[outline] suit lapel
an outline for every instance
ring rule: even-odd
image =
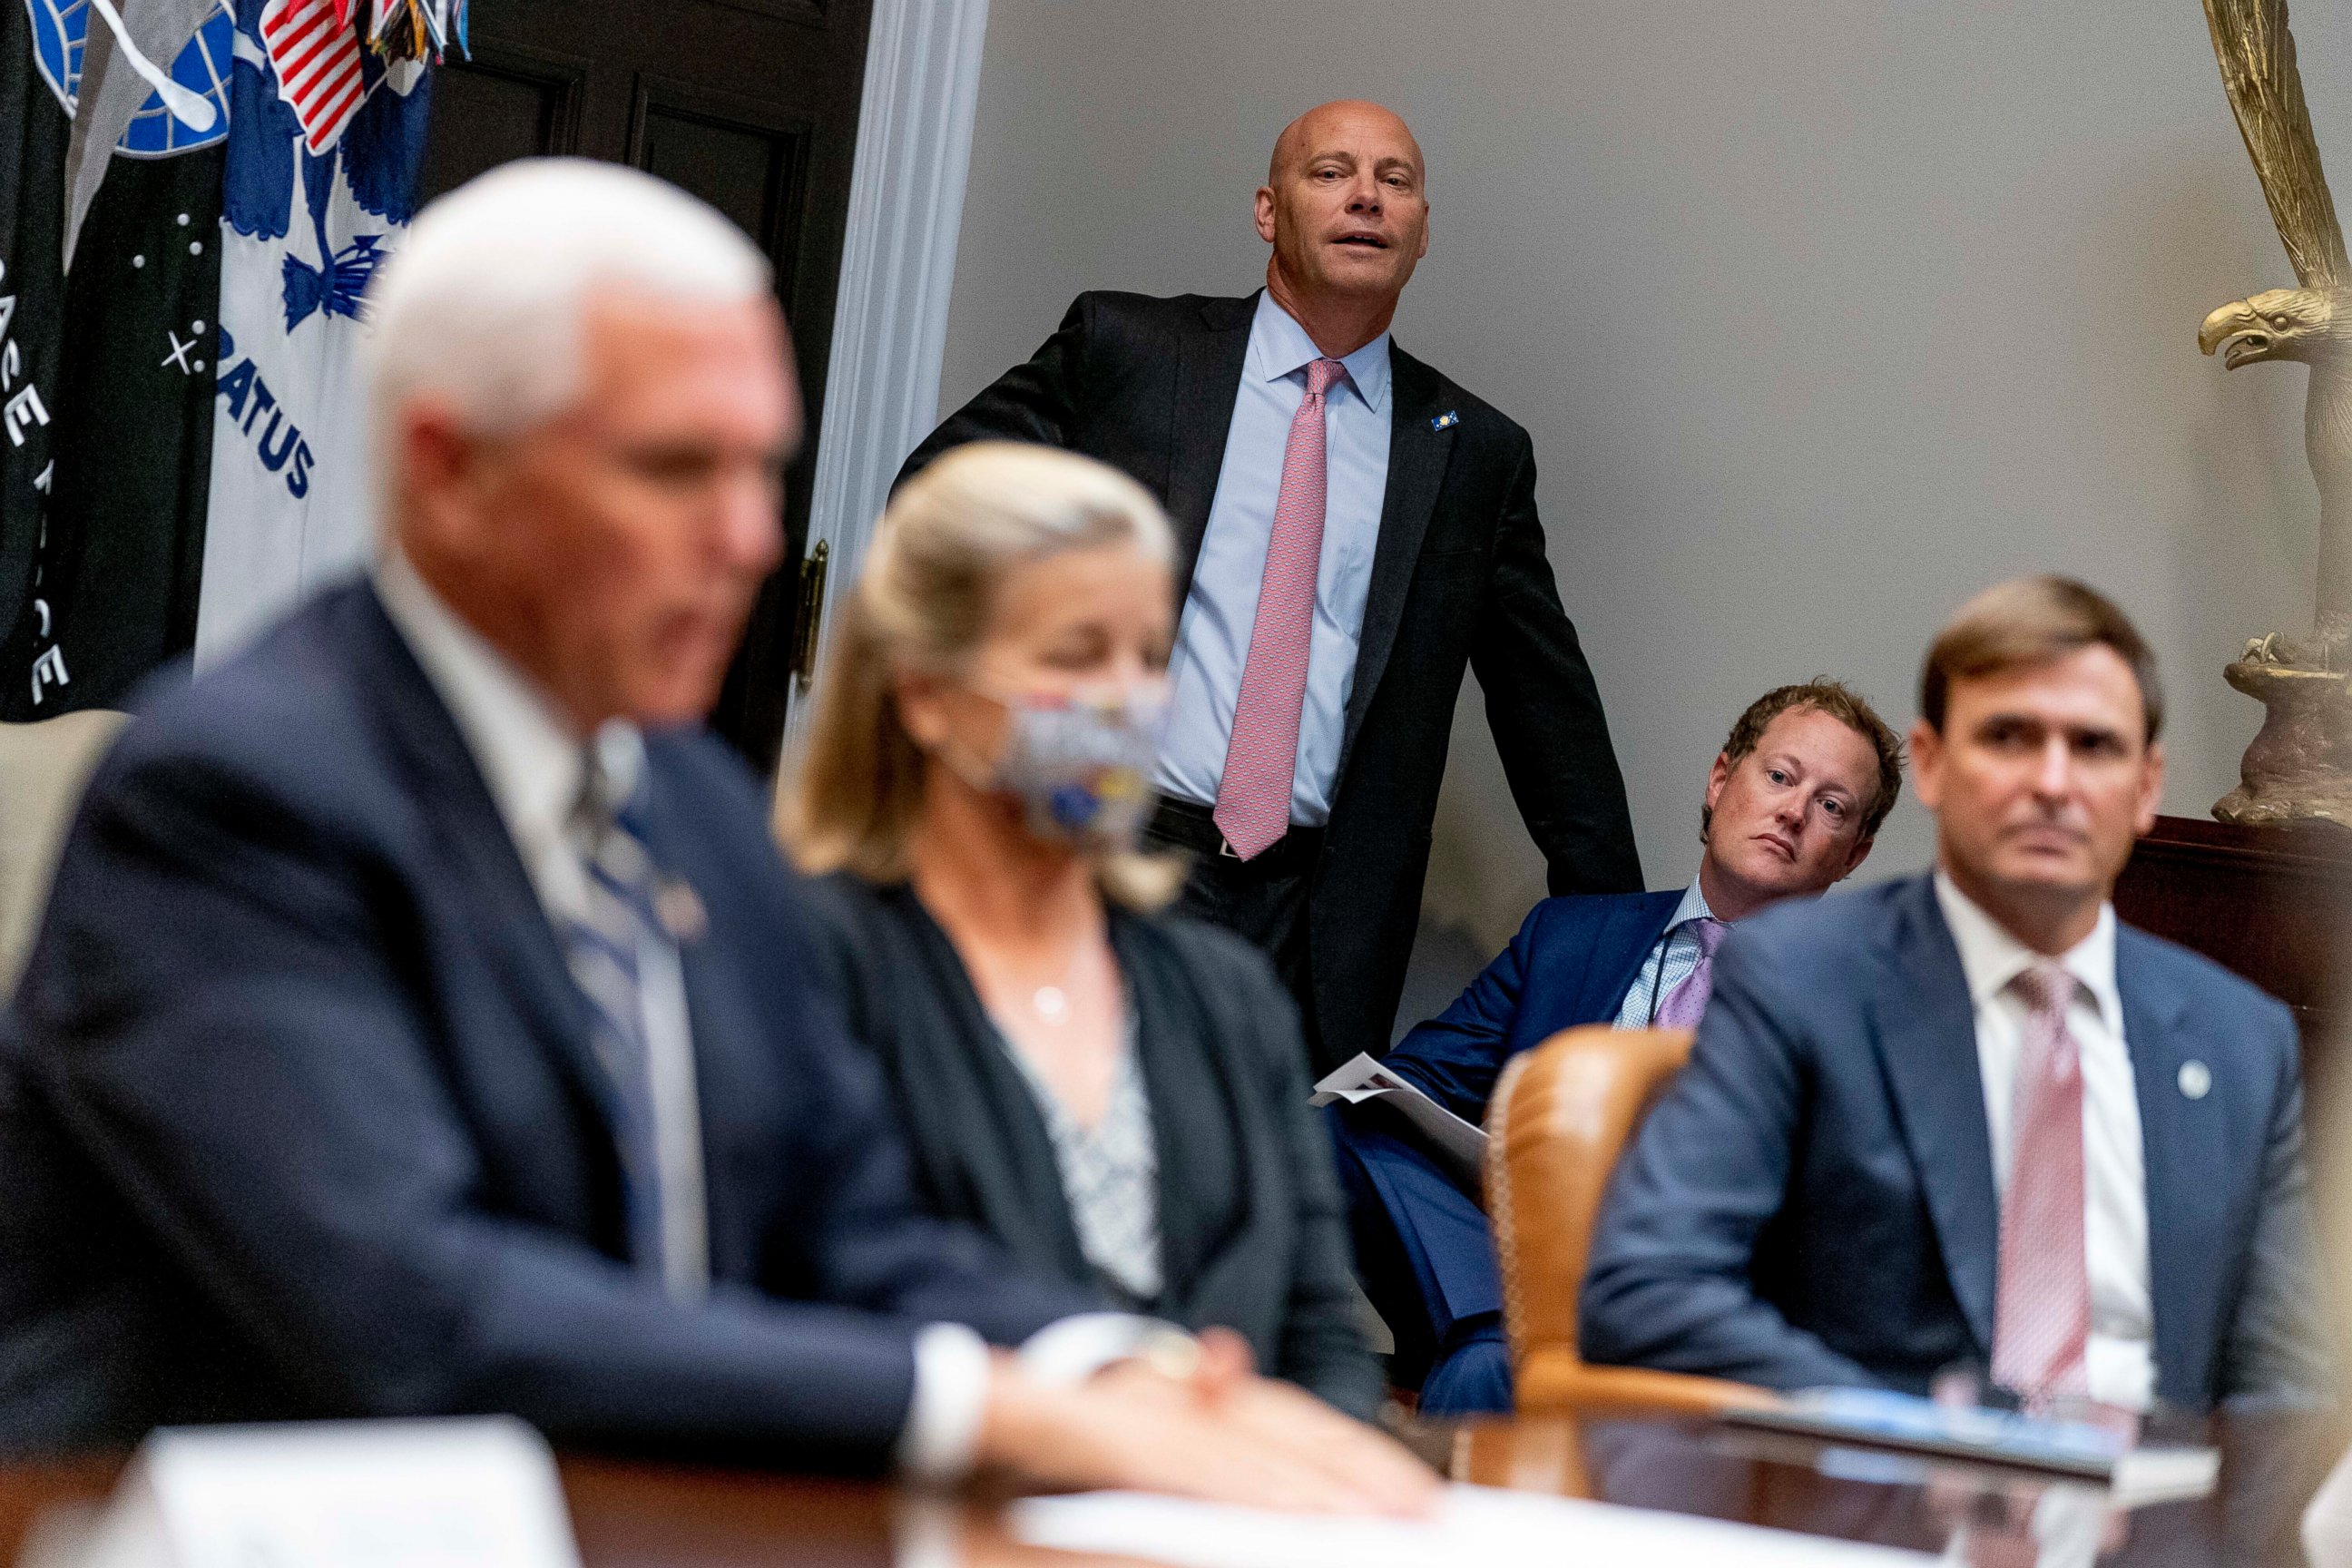
[[[947,1104],[935,1103],[907,1112],[917,1139],[937,1146],[918,1157],[930,1162],[940,1149],[951,1150],[955,1176],[981,1226],[997,1237],[1026,1268],[1078,1282],[1093,1278],[1062,1185],[1057,1157],[1045,1113],[982,1002],[953,942],[906,885],[885,895],[915,949],[907,956],[897,1046],[908,1080],[932,1085]]]
[[[1175,582],[1179,615],[1199,555],[1216,488],[1244,363],[1257,295],[1242,300],[1211,300],[1201,308],[1201,329],[1186,332],[1180,343],[1175,392],[1171,409],[1171,461],[1167,508],[1176,538]]]
[[[1383,504],[1345,722],[1337,778],[1345,779],[1348,760],[1396,637],[1426,529],[1441,489],[1454,437],[1454,426],[1435,430],[1432,422],[1441,416],[1442,384],[1437,374],[1391,343],[1391,434]]]
[[[1249,1171],[1251,1151],[1247,1119],[1238,1115],[1232,1085],[1225,1081],[1221,1053],[1206,1043],[1218,1037],[1180,965],[1125,912],[1111,913],[1111,937],[1133,1003],[1139,1069],[1143,1074],[1158,1156],[1158,1220],[1160,1236],[1164,1310],[1185,1302],[1228,1250],[1257,1186]]]
[[[451,715],[370,587],[354,601],[362,658],[371,667],[394,748],[414,777],[431,827],[468,890],[457,900],[478,920],[481,944],[522,1000],[521,1013],[588,1104],[600,1115],[607,1112],[608,1081],[593,1056],[586,1007],[509,831]]]
[[[1998,1205],[1971,1002],[1958,951],[1937,907],[1931,879],[1920,877],[1897,897],[1898,918],[1879,954],[1879,972],[1872,1000],[1875,1040],[1901,1126],[1932,1219],[1952,1289],[1980,1346],[1989,1351],[1992,1342],[1999,1238]]]
[[[1682,900],[1679,893],[1660,892],[1632,895],[1621,900],[1612,913],[1612,940],[1609,945],[1614,962],[1604,967],[1595,965],[1601,984],[1588,991],[1586,1015],[1590,1022],[1613,1023]]]
[[[2213,1174],[2232,1168],[2225,1139],[2228,1120],[2212,1110],[2225,1100],[2217,1076],[2211,1098],[2190,1100],[2179,1089],[2181,1068],[2195,1054],[2186,994],[2163,985],[2154,967],[2146,963],[2137,932],[2117,929],[2116,979],[2123,1006],[2125,1042],[2133,1070],[2140,1122],[2147,1227],[2154,1347],[2160,1392],[2168,1400],[2201,1404],[2207,1393],[2201,1370],[2205,1354],[2191,1329],[2207,1319],[2199,1309],[2197,1283],[2212,1277],[2211,1258],[2224,1255],[2226,1238],[2214,1230],[2226,1184]]]

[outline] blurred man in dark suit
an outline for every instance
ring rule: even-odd
[[[1177,529],[1181,622],[1171,665],[1171,718],[1155,782],[1164,797],[1154,837],[1197,858],[1181,908],[1234,929],[1266,950],[1299,1002],[1311,1049],[1324,1067],[1386,1047],[1416,926],[1433,814],[1464,668],[1475,668],[1514,795],[1559,894],[1636,891],[1642,884],[1627,806],[1599,694],[1545,558],[1530,438],[1519,426],[1391,342],[1390,320],[1429,237],[1423,153],[1403,121],[1379,105],[1342,100],[1310,110],[1282,132],[1255,203],[1257,231],[1272,247],[1265,291],[1245,299],[1082,294],[1045,345],[948,419],[907,462],[909,474],[953,446],[987,437],[1039,442],[1089,454],[1127,470],[1161,500]]]
[[[1193,1369],[1172,1377],[1136,1358],[1154,1331],[1087,1314],[1087,1299],[1024,1279],[976,1235],[920,1218],[877,1082],[813,980],[795,885],[773,854],[753,781],[698,728],[780,542],[780,480],[801,420],[764,259],[714,212],[646,176],[604,164],[510,164],[428,209],[379,282],[370,374],[390,540],[373,579],[325,593],[228,665],[157,700],[100,770],[69,843],[9,1029],[0,1133],[0,1436],[17,1447],[128,1440],[157,1422],[511,1410],[558,1437],[826,1468],[952,1477],[980,1467],[1057,1483],[1128,1484],[1317,1507],[1414,1505],[1430,1483],[1386,1440],[1237,1365],[1231,1342],[1161,1343]]]
[[[1919,1393],[1946,1370],[1969,1369],[2036,1408],[2084,1401],[2127,1410],[2324,1397],[2328,1388],[2305,1157],[2295,1027],[2285,1007],[2208,961],[2116,922],[2109,895],[2162,793],[2161,700],[2152,655],[2119,609],[2076,582],[2034,577],[1997,586],[1963,607],[1927,655],[1911,746],[1916,786],[1939,826],[1933,875],[1759,915],[1724,942],[1691,1062],[1643,1126],[1618,1170],[1598,1226],[1580,1307],[1586,1358],[1727,1377],[1777,1388],[1877,1384]]]
[[[1708,1000],[1713,952],[1733,924],[1786,899],[1817,896],[1860,868],[1901,790],[1902,744],[1871,706],[1843,684],[1823,679],[1774,689],[1742,711],[1711,766],[1698,813],[1703,856],[1692,883],[1679,892],[1556,897],[1537,904],[1512,942],[1442,1015],[1413,1028],[1383,1062],[1464,1120],[1482,1123],[1496,1080],[1508,1058],[1573,1026],[1605,1023],[1622,1028],[1695,1026]],[[1361,1278],[1407,1363],[1425,1363],[1419,1408],[1433,1415],[1509,1409],[1512,1387],[1494,1244],[1478,1192],[1459,1184],[1386,1106],[1335,1107],[1342,1173],[1349,1187]]]

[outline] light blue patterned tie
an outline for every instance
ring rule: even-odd
[[[566,921],[570,971],[590,1005],[593,1047],[608,1080],[607,1109],[621,1160],[631,1259],[639,1269],[659,1279],[664,1272],[663,1210],[658,1148],[640,963],[645,943],[660,931],[654,898],[656,870],[632,820],[634,799],[623,801],[591,748],[580,801],[569,822],[569,835],[585,869],[588,896],[585,918]]]

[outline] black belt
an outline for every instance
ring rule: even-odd
[[[1289,826],[1282,837],[1255,857],[1244,862],[1229,847],[1210,807],[1173,797],[1162,797],[1150,828],[1156,835],[1187,848],[1225,871],[1244,871],[1268,876],[1300,874],[1311,871],[1320,852],[1325,831],[1322,826]]]

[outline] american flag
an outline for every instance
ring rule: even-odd
[[[336,0],[268,0],[259,21],[259,30],[278,79],[279,97],[295,110],[310,153],[318,155],[332,145],[365,98],[360,41],[345,16],[339,16]]]

